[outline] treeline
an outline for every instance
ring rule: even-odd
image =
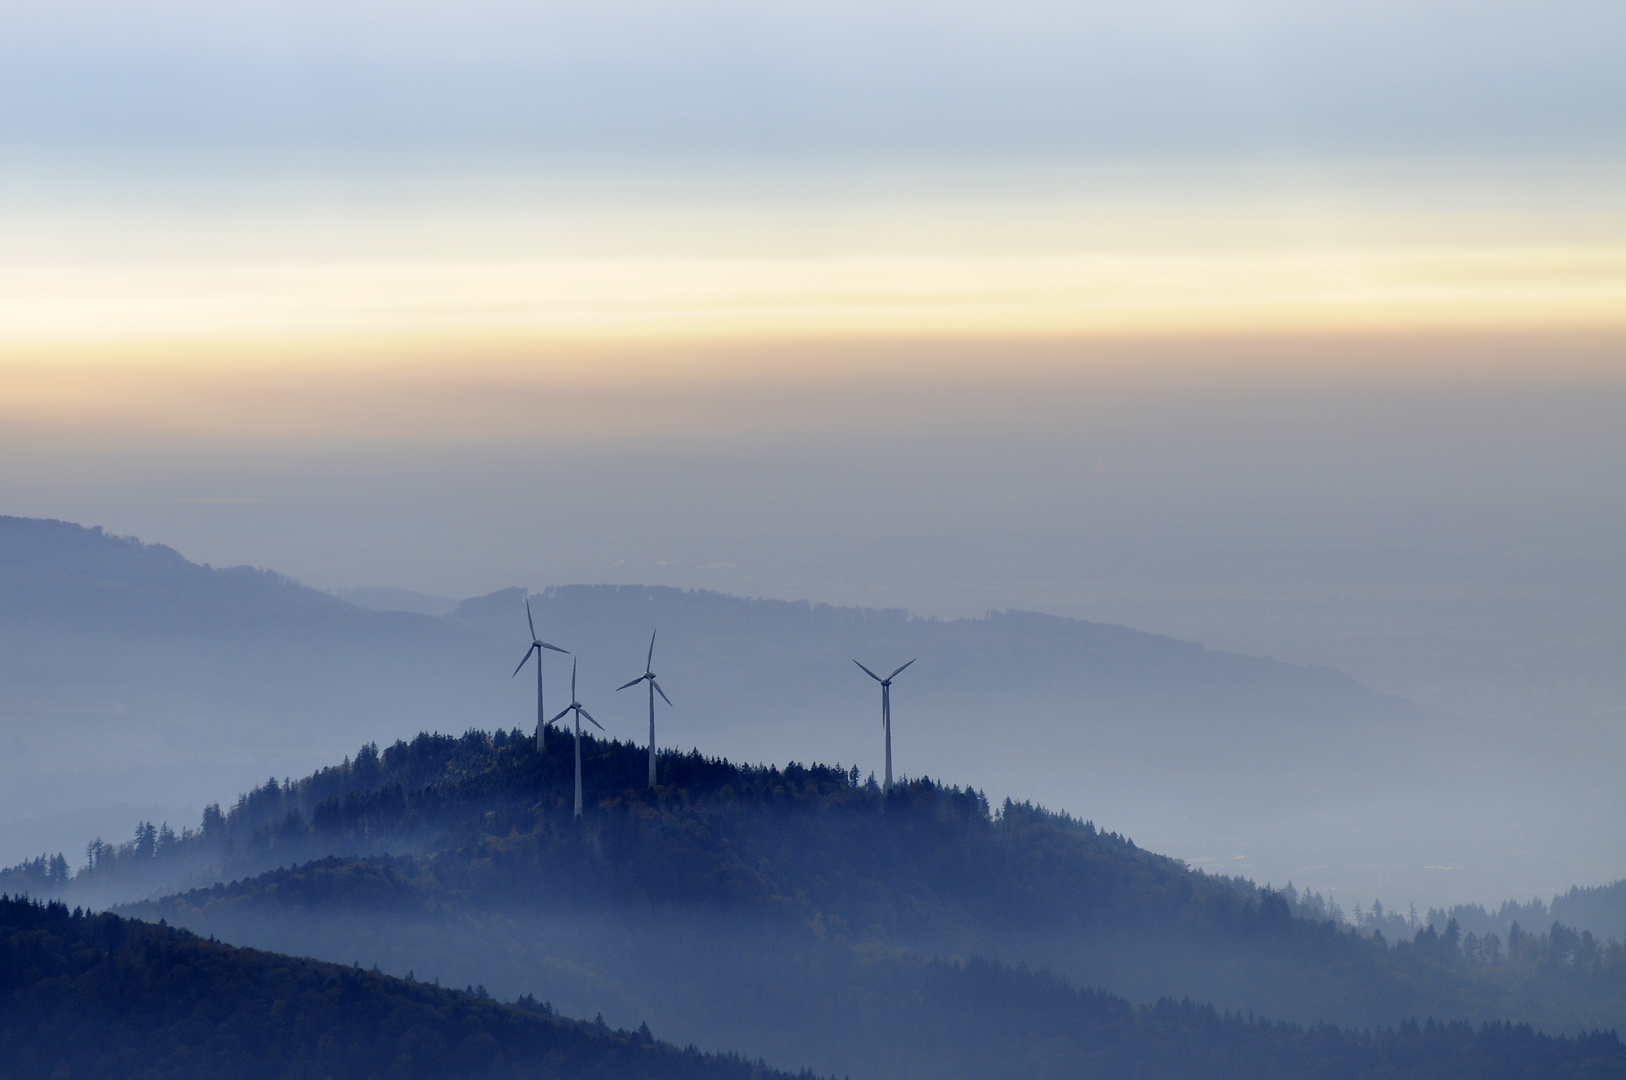
[[[1421,920],[1441,932],[1449,921],[1455,921],[1464,933],[1473,934],[1482,939],[1491,934],[1506,941],[1515,923],[1529,927],[1558,922],[1579,932],[1589,932],[1599,940],[1626,935],[1626,878],[1607,885],[1592,887],[1573,886],[1567,893],[1555,895],[1549,905],[1536,897],[1525,903],[1505,900],[1498,908],[1489,910],[1478,904],[1463,904],[1445,908],[1430,908]]]
[[[174,929],[0,895],[0,1071],[10,1080],[60,1080],[65,1077],[134,1080],[330,1078],[613,1078],[617,1080],[789,1080],[789,1075],[734,1056],[709,1055],[657,1043],[645,1028],[631,1032],[558,1017],[532,1001],[506,1007],[480,992],[459,992],[346,967],[226,946]]]
[[[1566,969],[1585,974],[1626,975],[1626,948],[1619,939],[1598,940],[1588,929],[1578,932],[1555,921],[1547,932],[1533,934],[1525,931],[1516,920],[1509,927],[1505,948],[1499,935],[1490,932],[1481,937],[1471,931],[1464,935],[1455,919],[1450,918],[1443,931],[1437,931],[1430,922],[1415,932],[1412,944],[1466,965],[1493,968],[1504,966],[1546,969]]]
[[[0,869],[0,890],[48,896],[67,886],[73,877],[65,857],[60,853],[53,856],[43,854],[9,868]]]
[[[1241,895],[1257,900],[1272,892],[1279,894],[1286,902],[1294,917],[1316,922],[1330,921],[1342,925],[1346,920],[1343,911],[1336,900],[1309,890],[1299,891],[1291,880],[1278,890],[1269,885],[1261,886],[1251,879],[1238,876],[1208,875],[1214,879],[1224,883]]]
[[[1554,965],[1525,949],[1489,963],[1482,938],[1436,950],[1408,935],[1403,949],[1316,915],[1324,901],[1206,875],[1065,815],[1010,801],[992,808],[980,793],[913,779],[886,795],[841,766],[746,767],[694,753],[661,755],[662,787],[647,789],[644,749],[625,742],[584,739],[589,814],[579,823],[571,813],[572,761],[568,736],[550,730],[543,750],[519,731],[420,736],[294,781],[267,781],[224,812],[211,806],[197,831],[149,830],[84,866],[57,894],[82,902],[155,892],[176,881],[217,882],[331,856],[358,869],[343,879],[326,870],[314,875],[328,891],[300,915],[362,911],[385,902],[438,912],[421,937],[425,947],[453,953],[467,946],[468,927],[456,920],[509,910],[570,910],[587,903],[612,911],[715,912],[730,918],[765,918],[853,945],[873,942],[926,954],[1043,962],[1083,985],[1100,985],[1139,1000],[1184,996],[1280,1018],[1384,1026],[1410,1017],[1523,1018],[1560,1030],[1623,1022],[1626,1001],[1608,943],[1557,935],[1559,952],[1583,962]],[[236,941],[251,908],[274,947],[291,949],[296,918],[285,910],[290,894],[274,875],[179,897],[149,911],[176,921],[214,919],[211,930]],[[404,881],[380,883],[356,861],[389,853],[418,855]]]
[[[661,756],[662,788],[646,789],[643,749],[617,741],[584,740],[584,771],[599,797],[582,823],[572,819],[569,741],[551,732],[544,751],[518,732],[470,733],[460,738],[422,735],[294,782],[265,784],[220,817],[219,841],[208,826],[187,842],[239,869],[336,853],[411,852],[425,856],[409,871],[411,897],[363,872],[314,875],[326,892],[299,915],[391,904],[465,913],[597,904],[614,911],[643,905],[770,917],[851,943],[882,942],[930,955],[979,955],[1012,962],[1041,959],[1076,980],[1148,1000],[1173,993],[1284,1018],[1327,1018],[1364,1026],[1434,1014],[1489,1019],[1510,1014],[1503,989],[1431,954],[1393,951],[1332,923],[1292,917],[1304,899],[1202,874],[1068,816],[1010,801],[994,809],[979,793],[918,780],[897,784],[889,796],[840,766],[744,767],[693,753]],[[149,909],[177,921],[214,918],[213,929],[231,936],[251,907],[283,905],[294,894],[276,874]],[[466,932],[454,922],[438,922],[425,941]]]
[[[854,1005],[889,1029],[931,1031],[934,1060],[920,1074],[947,1077],[1247,1078],[1251,1080],[1405,1078],[1626,1077],[1626,1050],[1614,1033],[1591,1032],[1573,1039],[1544,1036],[1527,1025],[1408,1022],[1380,1032],[1351,1032],[1329,1024],[1299,1025],[1223,1012],[1182,999],[1138,1007],[1099,991],[1075,989],[1046,972],[1034,973],[979,961],[906,961],[874,966]]]
[[[631,1031],[561,1018],[531,997],[505,1007],[478,990],[456,992],[363,970],[224,946],[172,928],[0,898],[0,1058],[17,1080],[63,1077],[394,1077],[661,1077],[728,1080],[783,1077],[759,1061],[680,1050],[653,1041],[645,1025]],[[1052,975],[982,961],[928,960],[897,954],[870,956],[844,984],[849,1016],[866,1030],[846,1033],[879,1048],[866,1075],[991,1080],[1280,1080],[1323,1077],[1341,1080],[1508,1080],[1536,1076],[1558,1080],[1626,1079],[1626,1049],[1612,1033],[1552,1038],[1523,1025],[1407,1024],[1377,1033],[1269,1022],[1179,1000],[1138,1007],[1104,992],[1077,989]],[[828,1015],[814,1011],[798,1018],[815,1036],[831,1035]]]
[[[0,871],[0,889],[107,902],[176,891],[205,882],[238,877],[328,853],[364,854],[415,849],[425,837],[426,822],[403,814],[405,794],[456,781],[459,776],[507,747],[532,741],[519,733],[499,730],[494,733],[471,732],[461,738],[421,734],[410,743],[399,741],[381,753],[375,743],[364,745],[355,757],[298,779],[271,779],[239,796],[232,806],[206,805],[198,828],[176,831],[168,824],[138,823],[134,838],[120,843],[96,838],[86,846],[84,865],[69,873],[63,856],[45,856]]]
[[[425,734],[382,750],[368,744],[353,758],[295,781],[274,779],[245,793],[228,810],[211,804],[197,830],[140,824],[135,838],[116,845],[97,839],[88,846],[86,864],[68,877],[43,878],[27,865],[0,872],[0,887],[44,886],[42,894],[102,901],[140,897],[243,876],[331,854],[357,855],[439,851],[465,844],[484,834],[575,826],[570,820],[573,779],[570,736],[549,728],[544,751],[520,731],[470,732],[460,738]],[[874,782],[861,783],[855,769],[791,763],[784,768],[739,765],[700,754],[661,754],[662,794],[655,798],[663,813],[696,813],[716,823],[732,815],[755,820],[801,806],[841,812],[851,847],[830,854],[839,862],[869,846],[863,822],[883,812],[883,798]],[[644,788],[645,750],[633,744],[587,737],[583,739],[584,770],[588,778],[590,829],[621,818],[625,806],[650,799]],[[996,828],[988,801],[978,793],[944,788],[927,779],[894,789],[895,816],[921,800],[953,809],[954,830]],[[1104,844],[1126,850],[1168,874],[1186,875],[1181,863],[1136,850],[1126,839],[1030,806],[1014,806],[1016,815],[1037,815]]]
[[[662,788],[646,789],[644,748],[618,741],[583,739],[584,771],[595,794],[584,823],[573,821],[570,737],[549,729],[545,750],[518,732],[471,732],[460,738],[423,734],[382,751],[366,746],[354,759],[296,781],[270,781],[242,796],[228,812],[206,808],[203,826],[166,843],[139,839],[111,847],[73,877],[74,887],[111,886],[171,863],[203,866],[217,880],[330,854],[415,853],[437,855],[436,872],[492,902],[513,894],[726,905],[782,905],[792,897],[809,918],[815,911],[865,932],[977,926],[1074,926],[1245,924],[1257,908],[1228,881],[1209,878],[1086,822],[1019,802],[992,808],[981,794],[920,779],[897,784],[889,796],[841,766],[748,767],[694,753],[661,755]]]

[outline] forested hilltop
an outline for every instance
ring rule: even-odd
[[[584,740],[588,816],[572,819],[570,740],[550,731],[544,750],[518,731],[457,737],[421,735],[290,782],[267,781],[227,810],[210,806],[198,830],[143,829],[134,842],[92,845],[90,865],[72,875],[50,859],[6,873],[5,885],[97,904],[112,896],[179,892],[129,909],[241,943],[487,985],[507,995],[538,993],[581,1015],[604,1010],[617,1023],[648,1021],[684,1037],[837,1072],[891,1051],[886,1039],[865,1035],[852,1007],[881,958],[981,957],[997,965],[1044,965],[1078,986],[1100,986],[1143,1002],[1182,997],[1278,1019],[1366,1026],[1439,1018],[1533,1020],[1556,1032],[1619,1025],[1624,970],[1618,944],[1580,961],[1540,936],[1493,964],[1464,953],[1459,940],[1428,931],[1398,945],[1362,937],[1248,883],[1204,875],[1085,822],[1014,802],[991,808],[979,793],[914,779],[885,796],[853,770],[821,766],[745,767],[695,754],[661,756],[662,787],[647,790],[643,749],[609,740]],[[823,1055],[831,1047],[859,1048],[847,1057]]]
[[[851,662],[896,664],[917,656],[897,699],[900,746],[912,769],[1056,803],[1079,789],[1136,820],[1202,822],[1216,799],[1226,799],[1228,830],[1281,823],[1281,798],[1363,804],[1391,790],[1413,790],[1403,768],[1441,725],[1335,671],[1234,654],[1126,627],[1013,610],[946,620],[884,610],[646,586],[565,585],[529,594],[539,633],[580,657],[579,695],[613,734],[636,734],[646,727],[636,695],[614,690],[643,668],[652,629],[661,631],[654,658],[686,746],[722,747],[753,760],[850,760],[876,752],[874,686]],[[464,600],[445,616],[368,610],[262,569],[201,566],[171,549],[64,522],[0,517],[0,677],[12,738],[0,767],[0,865],[62,849],[74,858],[90,836],[51,819],[122,803],[195,808],[273,776],[304,776],[368,743],[423,729],[492,728],[535,717],[533,673],[510,677],[529,639],[524,588]],[[570,661],[548,653],[548,701],[563,706]],[[1023,712],[1024,739],[986,721],[995,708]],[[1269,784],[1236,784],[1226,770],[1274,777]]]

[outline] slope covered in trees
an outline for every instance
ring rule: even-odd
[[[644,1024],[634,1032],[559,1017],[527,996],[511,1007],[492,1001],[482,988],[461,993],[348,967],[227,946],[163,926],[0,897],[0,1059],[16,1080],[70,1076],[175,1080],[229,1075],[253,1080],[289,1077],[586,1078],[706,1080],[765,1080],[788,1075],[732,1055],[707,1055],[656,1043]],[[1099,1078],[1103,1080],[1268,1080],[1331,1076],[1346,1080],[1504,1080],[1537,1076],[1558,1080],[1618,1080],[1626,1075],[1626,1049],[1612,1033],[1555,1039],[1521,1025],[1411,1024],[1376,1034],[1246,1019],[1182,1001],[1138,1007],[1100,992],[1075,990],[1056,978],[979,961],[932,961],[879,955],[849,983],[850,1004],[881,1051],[872,1075],[959,1078]],[[797,1020],[823,1035],[826,1018],[803,1015]]]
[[[548,589],[531,597],[543,635],[579,655],[581,698],[614,734],[642,731],[640,701],[613,689],[641,670],[651,630],[660,627],[659,665],[684,745],[725,746],[754,760],[866,760],[876,755],[874,685],[851,665],[918,659],[897,699],[899,760],[916,772],[965,777],[993,789],[1047,799],[1084,789],[1141,822],[1212,794],[1216,761],[1239,771],[1269,766],[1281,778],[1307,777],[1299,797],[1370,797],[1407,758],[1384,752],[1422,736],[1413,714],[1335,671],[1239,655],[1129,628],[1018,611],[955,619],[652,587],[581,585]],[[531,673],[509,678],[528,639],[523,588],[467,600],[446,616],[367,610],[261,569],[200,566],[168,548],[62,522],[0,517],[0,672],[10,749],[0,760],[0,823],[33,820],[118,802],[199,806],[264,778],[304,775],[367,742],[421,729],[506,726],[535,716]],[[0,826],[0,864],[70,845],[59,832],[37,840]],[[995,705],[1026,715],[1023,744],[1001,737],[986,720]],[[1255,811],[1275,820],[1273,800],[1228,788],[1233,821]],[[549,653],[549,698],[564,689],[569,662]],[[1143,765],[1138,784],[1121,787],[1110,761]],[[1370,764],[1357,782],[1327,762]]]
[[[230,947],[176,929],[0,896],[0,1070],[11,1080],[56,1080],[67,1077],[143,1080],[298,1078],[613,1078],[617,1080],[771,1080],[788,1075],[736,1058],[682,1051],[657,1043],[643,1030],[631,1033],[554,1016],[551,1007],[520,1008],[498,1004],[481,991],[462,993],[349,967]]]
[[[1558,922],[1575,931],[1589,934],[1596,939],[1619,938],[1626,932],[1626,878],[1609,884],[1591,887],[1572,886],[1567,892],[1554,895],[1550,904],[1535,897],[1526,902],[1505,901],[1497,908],[1489,909],[1477,904],[1462,904],[1428,910],[1422,920],[1442,933],[1449,921],[1456,921],[1463,932],[1482,940],[1492,936],[1504,943],[1514,934],[1516,924],[1526,931]],[[1362,922],[1377,926],[1394,924],[1395,912],[1386,917],[1378,913],[1367,913]]]
[[[460,738],[422,735],[291,782],[267,781],[225,811],[210,806],[198,831],[143,828],[134,842],[91,845],[91,865],[64,883],[48,861],[11,871],[0,882],[89,902],[206,887],[133,909],[239,942],[343,960],[361,956],[399,974],[414,969],[462,982],[483,981],[507,994],[540,993],[585,1014],[604,1009],[621,1023],[649,1020],[726,1045],[837,1070],[810,1048],[757,1040],[776,1027],[761,989],[793,970],[804,1000],[782,1003],[792,1015],[816,999],[836,1004],[875,947],[1047,966],[1080,985],[1105,987],[1139,1001],[1184,997],[1281,1019],[1389,1026],[1411,1018],[1531,1019],[1557,1031],[1616,1025],[1623,1014],[1618,958],[1605,949],[1592,964],[1487,963],[1426,935],[1396,948],[1293,913],[1286,897],[1196,872],[1086,823],[1017,803],[991,809],[979,794],[918,779],[884,797],[850,770],[826,767],[747,768],[695,755],[662,755],[662,788],[646,790],[642,749],[613,741],[585,741],[589,815],[572,820],[570,741],[552,732],[543,751],[521,733],[470,733]]]

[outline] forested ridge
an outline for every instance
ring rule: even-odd
[[[875,989],[876,980],[931,978],[919,985],[952,1000],[975,962],[1030,986],[1099,986],[1142,1002],[1184,998],[1281,1020],[1382,1029],[1415,1020],[1532,1021],[1553,1032],[1617,1027],[1626,1013],[1626,963],[1618,943],[1577,950],[1561,927],[1528,936],[1494,958],[1464,949],[1462,935],[1425,928],[1395,944],[1310,915],[1315,907],[1248,883],[1208,876],[1071,817],[917,778],[884,795],[852,770],[823,766],[745,767],[693,753],[661,755],[662,786],[647,790],[643,749],[611,740],[583,740],[589,811],[580,823],[571,817],[570,740],[552,731],[542,751],[528,735],[501,732],[415,737],[293,781],[268,781],[225,809],[209,807],[199,830],[143,829],[133,842],[91,845],[89,865],[74,874],[46,859],[32,868],[41,890],[88,898],[194,882],[197,887],[125,909],[237,942],[491,985],[509,996],[535,992],[585,1015],[603,1009],[619,1022],[709,1035],[708,1043],[828,1071],[866,1072],[899,1053],[887,1076],[942,1076],[930,1046],[969,1048],[967,1026],[913,1015]],[[1011,1015],[1011,1028],[982,1027],[975,1044],[1017,1054],[1031,1030]],[[911,1033],[892,1040],[867,1017],[891,1015]],[[820,1057],[826,1047],[854,1048],[852,1055]]]
[[[573,1077],[768,1080],[789,1075],[734,1055],[709,1055],[657,1043],[644,1025],[631,1032],[563,1018],[531,999],[503,1006],[480,989],[460,992],[349,967],[222,945],[174,928],[0,897],[0,1059],[16,1080],[84,1078],[325,1077]],[[982,962],[896,959],[870,965],[855,1005],[881,1031],[952,1028],[960,1037],[934,1042],[925,1063],[935,1076],[1134,1078],[1181,1080],[1424,1078],[1607,1080],[1626,1077],[1626,1049],[1612,1033],[1558,1039],[1521,1025],[1413,1024],[1374,1034],[1267,1022],[1181,1001],[1139,1007],[1098,991],[1080,991],[1053,977]],[[899,1039],[877,1075],[921,1075],[918,1041]]]
[[[656,1043],[646,1029],[630,1032],[558,1017],[545,1005],[525,1009],[492,1001],[483,991],[460,992],[349,967],[227,946],[175,928],[0,896],[0,1072],[10,1080],[89,1078],[136,1080],[318,1078],[585,1077],[696,1080],[789,1080],[788,1075],[733,1056],[708,1055]]]

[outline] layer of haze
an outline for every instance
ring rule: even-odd
[[[957,615],[1017,606],[1169,633],[1220,648],[1328,665],[1440,711],[1467,748],[1550,736],[1529,790],[1579,789],[1574,804],[1530,808],[1545,862],[1506,852],[1470,806],[1420,796],[1394,830],[1441,839],[1432,868],[1472,872],[1429,881],[1422,865],[1403,867],[1419,901],[1481,899],[1620,878],[1619,823],[1588,817],[1588,795],[1621,757],[1626,703],[1626,435],[1626,241],[1624,9],[1617,3],[1188,3],[1131,5],[956,4],[12,4],[0,42],[0,513],[68,519],[169,544],[199,562],[264,565],[326,589],[378,585],[458,598],[509,585],[637,581]],[[1321,865],[1334,887],[1353,862],[1387,856],[1341,843],[1338,823],[1313,823],[1279,851],[1269,838],[1236,837],[1261,877]],[[1190,858],[1177,823],[1136,824],[1136,841]],[[1060,784],[1035,794],[1117,828],[1110,812]],[[984,783],[979,763],[942,746],[935,760],[953,781]],[[1523,792],[1482,793],[1517,816]]]
[[[1011,606],[1114,622],[1257,655],[1329,665],[1439,711],[1452,735],[1392,744],[1393,755],[1426,754],[1443,796],[1409,792],[1404,818],[1354,839],[1338,824],[1285,816],[1279,836],[1232,836],[1249,872],[1326,887],[1399,880],[1420,903],[1550,890],[1618,878],[1618,831],[1587,810],[1622,756],[1626,604],[1618,573],[1626,531],[1619,382],[1327,383],[1254,380],[1134,384],[1076,379],[937,378],[929,382],[849,376],[822,386],[561,389],[510,385],[478,392],[500,434],[436,438],[433,407],[393,414],[395,436],[362,393],[340,396],[369,439],[6,435],[0,494],[9,513],[67,518],[170,543],[195,560],[272,566],[318,586],[387,585],[458,598],[510,584],[655,583],[958,615]],[[1049,762],[1025,783],[1015,766],[934,744],[924,755],[932,774],[1042,798],[1132,831],[1140,844],[1209,859],[1223,805],[1199,826],[1101,804],[1099,792],[1069,788]],[[1352,351],[1545,355],[1581,344],[1541,339],[1524,342],[1254,342],[1253,349],[1311,355]],[[796,754],[794,733],[763,734],[721,752]],[[1033,718],[1020,743],[1044,754],[1054,719]],[[597,434],[568,423],[581,410],[624,419]],[[1488,756],[1500,762],[1471,803],[1461,794]],[[528,722],[521,686],[512,722]],[[989,365],[1014,350],[990,345]],[[909,761],[923,761],[915,729]]]

